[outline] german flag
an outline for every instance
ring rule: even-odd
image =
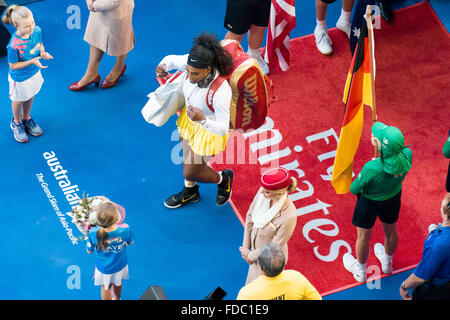
[[[370,55],[370,51],[368,37],[368,29],[365,19],[362,24],[358,41],[352,61],[345,86],[343,100],[346,105],[344,118],[334,162],[334,166],[331,181],[336,193],[341,194],[349,192],[352,180],[353,160],[359,144],[363,126],[363,108],[364,104],[373,107],[371,70]]]

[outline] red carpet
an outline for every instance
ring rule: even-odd
[[[296,229],[289,243],[289,259],[287,267],[301,271],[323,296],[358,284],[342,265],[342,255],[348,251],[355,252],[356,231],[351,220],[356,197],[350,194],[337,195],[329,182],[334,151],[337,143],[333,133],[339,134],[344,111],[342,95],[351,58],[348,41],[344,33],[334,28],[329,33],[333,43],[334,55],[324,56],[317,51],[313,35],[291,40],[291,69],[285,73],[273,75],[275,101],[270,107],[265,129],[260,128],[261,134],[244,137],[236,133],[228,144],[226,154],[216,157],[212,165],[215,169],[232,168],[235,173],[232,198],[232,205],[242,222],[252,199],[259,187],[260,172],[271,166],[284,165],[299,179],[299,192],[291,194],[299,216]],[[448,162],[440,153],[450,125],[449,87],[450,79],[450,37],[438,20],[429,4],[425,2],[397,11],[393,25],[381,21],[381,29],[375,31],[376,95],[378,120],[400,128],[405,136],[405,141],[413,151],[413,166],[403,185],[402,207],[398,224],[400,242],[394,258],[394,273],[412,268],[419,262],[429,223],[441,222],[439,206],[445,192],[444,185]],[[366,106],[363,136],[355,160],[354,173],[358,173],[362,167],[373,155],[373,148],[370,142],[371,110]],[[380,277],[379,264],[373,253],[373,244],[384,241],[381,224],[378,220],[373,231],[369,264],[369,276]]]

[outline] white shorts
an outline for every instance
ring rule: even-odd
[[[121,270],[113,274],[104,274],[100,272],[96,267],[95,271],[94,276],[96,286],[102,286],[102,285],[107,289],[109,289],[110,285],[113,284],[116,286],[121,286],[122,282],[122,279],[128,280],[129,278],[128,269],[128,265]]]
[[[9,89],[9,96],[12,101],[27,101],[34,97],[40,90],[44,81],[40,69],[35,75],[25,81],[19,82],[14,81],[8,73]]]

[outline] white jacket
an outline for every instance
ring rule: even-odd
[[[208,107],[206,99],[211,83],[207,88],[201,88],[196,84],[192,84],[188,77],[182,81],[184,81],[182,88],[186,102],[186,106],[191,105],[200,109],[206,117],[206,122],[202,125],[205,129],[219,135],[224,135],[229,131],[230,115],[230,106],[232,95],[232,90],[228,82],[224,81],[223,83],[215,93],[213,101],[213,108],[215,112],[212,112]],[[177,69],[185,71],[188,58],[188,54],[184,55],[170,55],[165,57],[158,65],[164,64],[167,66],[167,70]],[[220,75],[216,72],[215,79]]]

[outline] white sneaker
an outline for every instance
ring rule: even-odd
[[[262,57],[260,53],[259,53],[255,56],[254,56],[250,54],[251,57],[255,59],[258,63],[264,75],[265,73],[265,75],[269,74],[269,69],[268,65],[265,61],[263,57]]]
[[[346,270],[353,274],[354,278],[359,282],[365,282],[367,278],[367,274],[366,270],[362,270],[359,266],[357,260],[349,253],[345,253],[343,257],[343,264]]]
[[[316,26],[315,30],[314,31],[314,35],[317,48],[322,54],[327,55],[331,54],[333,52],[332,47],[332,43],[327,31],[323,28],[319,27]]]
[[[348,38],[350,38],[351,26],[351,22],[346,21],[344,20],[338,19],[337,24],[336,22],[336,27],[340,30],[347,34]]]
[[[382,268],[383,273],[387,274],[391,274],[393,271],[392,261],[387,261],[387,259],[385,259],[385,250],[384,246],[380,243],[376,243],[374,247],[374,253],[378,260],[380,261]]]

